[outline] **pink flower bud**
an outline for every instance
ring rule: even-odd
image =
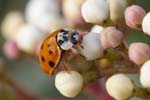
[[[123,39],[123,33],[115,27],[107,27],[109,28],[105,28],[101,33],[100,36],[100,40],[102,47],[106,49],[107,48],[114,48],[120,45]]]
[[[20,52],[15,41],[9,40],[7,41],[6,41],[3,47],[3,50],[6,56],[7,57],[11,59],[18,59],[20,56]]]
[[[146,62],[144,61],[147,61],[149,59],[150,55],[150,49],[149,45],[148,45],[144,43],[141,43],[137,42],[139,43],[134,43],[130,44],[128,54],[129,52],[129,59],[135,63],[135,64],[140,65],[144,63]]]
[[[133,5],[129,7],[125,10],[125,19],[126,23],[129,27],[134,29],[141,30],[142,28],[142,22],[143,18],[146,14],[145,10],[141,7],[137,5]]]

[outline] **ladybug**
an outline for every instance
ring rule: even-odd
[[[46,37],[41,45],[40,50],[39,60],[42,70],[47,74],[51,76],[53,75],[56,69],[62,58],[63,53],[68,50],[72,48],[72,47],[78,43],[79,39],[79,33],[75,31],[64,29],[61,29],[57,30],[51,33]]]

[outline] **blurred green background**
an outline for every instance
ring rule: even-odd
[[[37,60],[32,58],[28,57],[23,58],[17,61],[7,59],[4,55],[2,50],[2,46],[5,40],[4,39],[0,33],[0,57],[4,57],[6,68],[6,69],[12,77],[20,86],[21,87],[30,93],[34,95],[36,95],[44,97],[49,97],[53,96],[53,97],[57,96],[61,96],[55,88],[54,85],[54,77],[52,78],[47,77],[40,69],[39,65]],[[6,14],[10,11],[14,10],[18,10],[24,12],[24,10],[25,6],[28,1],[29,0],[0,0],[0,24]],[[143,35],[143,33],[138,31],[132,31],[129,36],[128,39],[129,39],[128,41],[129,43],[137,41],[142,41],[150,44],[150,38]],[[150,0],[135,0],[135,3],[144,7],[147,12],[150,11]],[[80,95],[79,98],[83,98],[86,100],[87,100],[87,97],[83,95]]]

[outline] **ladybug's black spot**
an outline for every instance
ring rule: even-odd
[[[49,47],[52,45],[49,43],[48,46]]]
[[[55,51],[51,49],[50,51],[49,49],[49,54],[53,54],[54,52]]]
[[[51,68],[53,68],[55,65],[56,64],[52,61],[49,61],[48,63]]]
[[[44,63],[45,62],[45,58],[42,56],[41,55],[41,59]]]
[[[42,43],[41,47],[41,51],[43,49],[44,45]]]

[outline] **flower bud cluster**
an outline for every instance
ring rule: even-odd
[[[126,9],[127,5],[127,0],[86,0],[83,4],[81,8],[81,12],[84,19],[87,23],[100,24],[105,24],[109,19],[114,22],[118,21],[119,19],[123,18],[125,9]]]
[[[27,3],[26,7],[25,5],[25,12],[23,15],[21,12],[17,11],[12,11],[7,14],[4,19],[1,26],[2,34],[6,40],[7,41],[11,41],[15,42],[16,46],[19,50],[15,50],[18,51],[23,51],[22,53],[36,54],[34,53],[37,52],[36,48],[39,42],[45,35],[51,31],[61,28],[63,25],[64,27],[64,22],[60,14],[60,10],[59,1],[57,0],[30,0]],[[13,55],[13,54],[7,51],[11,50],[11,46],[5,46],[4,44],[4,48],[6,56],[10,58],[14,57],[15,60],[16,58],[16,57],[11,55]],[[10,50],[5,50],[6,48],[6,47]],[[7,42],[6,44],[8,44]]]
[[[105,83],[105,87],[107,91],[110,96],[117,100],[126,100],[134,96],[135,89],[135,85],[128,75],[126,75],[122,72],[128,73],[128,68],[135,67],[137,71],[140,75],[140,82],[144,88],[150,88],[150,45],[143,42],[136,42],[127,44],[126,37],[128,37],[127,33],[131,30],[136,30],[141,31],[147,35],[150,35],[150,12],[146,13],[146,11],[141,6],[137,5],[132,5],[130,0],[65,0],[61,1],[53,0],[30,0],[27,4],[25,10],[25,16],[19,12],[12,12],[7,15],[2,23],[2,34],[6,40],[6,41],[3,47],[3,50],[6,56],[11,59],[18,59],[21,55],[21,51],[28,54],[39,54],[39,44],[41,44],[41,41],[47,33],[52,33],[52,31],[68,26],[75,28],[79,31],[79,37],[71,34],[66,37],[69,38],[78,40],[76,44],[71,44],[71,46],[65,45],[67,47],[72,47],[67,50],[62,50],[60,45],[57,40],[58,36],[54,37],[55,43],[54,47],[60,50],[61,55],[53,54],[55,56],[62,56],[60,57],[55,57],[54,62],[56,60],[60,60],[60,66],[62,65],[64,58],[67,54],[67,61],[74,59],[78,59],[79,56],[82,57],[82,61],[80,60],[77,65],[82,65],[79,67],[77,66],[77,70],[73,70],[69,67],[70,70],[60,71],[56,74],[55,81],[55,87],[63,96],[67,97],[72,98],[78,95],[82,90],[86,84],[90,80],[95,80],[95,76],[99,73],[102,77],[106,74],[106,76],[110,76]],[[112,60],[111,57],[114,57],[114,54],[118,54],[118,59]],[[67,41],[65,37],[65,31],[62,36],[58,39],[63,38]],[[43,62],[49,58],[49,54],[47,58],[44,55]],[[75,53],[70,56],[69,53],[74,50]],[[92,74],[85,76],[93,70]],[[82,28],[77,29],[81,25],[83,24]],[[83,64],[89,67],[83,67],[82,66]],[[82,69],[87,68],[87,70],[82,71],[84,70]],[[95,64],[99,61],[100,64]],[[50,65],[56,65],[52,63],[51,63]],[[53,68],[56,69],[57,65]],[[120,70],[119,68],[124,68]],[[62,10],[59,8],[62,7]],[[48,46],[48,50],[50,49]],[[52,67],[49,68],[53,69]]]

